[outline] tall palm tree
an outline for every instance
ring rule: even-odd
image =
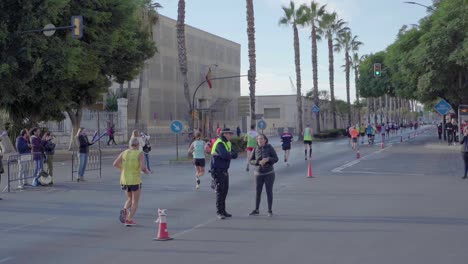
[[[351,43],[352,39],[352,35],[350,30],[347,30],[340,33],[335,40],[337,42],[334,47],[335,47],[335,51],[339,52],[344,51],[345,53],[345,62],[346,86],[347,97],[348,111],[348,125],[351,126],[352,122],[351,113],[350,90],[350,73],[351,63],[350,56],[349,54],[352,48]]]
[[[255,95],[256,73],[256,60],[255,37],[255,32],[254,13],[253,0],[246,0],[247,25],[248,45],[249,67],[248,75],[250,96],[251,121],[251,124],[255,124],[256,121],[255,116]]]
[[[300,47],[298,30],[297,26],[301,23],[300,19],[302,16],[302,9],[296,9],[293,1],[290,1],[289,7],[281,6],[284,12],[284,16],[279,19],[279,25],[288,25],[292,26],[293,30],[294,46],[295,62],[296,78],[296,82],[297,96],[296,98],[298,115],[299,136],[299,140],[302,140],[303,124],[302,98],[301,87],[301,80],[300,57]]]
[[[334,92],[334,52],[333,48],[334,46],[333,42],[336,35],[347,29],[346,24],[342,19],[338,19],[337,15],[334,11],[333,13],[325,13],[320,21],[319,26],[318,32],[321,36],[326,37],[328,42],[329,60],[329,79],[330,87],[331,105],[331,109],[333,120],[333,128],[337,130],[336,109],[335,99]]]
[[[359,56],[358,52],[359,48],[363,43],[357,40],[357,36],[354,36],[351,43],[353,54],[352,59],[351,57],[352,66],[354,70],[355,87],[356,93],[356,98],[358,113],[358,123],[361,124],[361,116],[360,109],[361,109],[360,102],[360,98],[359,100],[360,95],[359,86],[358,88],[359,66],[360,64],[364,58],[364,56]]]
[[[317,33],[317,28],[322,17],[325,12],[325,5],[321,6],[316,2],[312,1],[309,6],[305,4],[301,5],[300,9],[303,15],[300,19],[302,24],[307,25],[311,27],[311,39],[312,43],[311,47],[313,79],[313,92],[314,104],[318,106],[320,102],[319,98],[318,83],[318,71],[317,67],[318,62],[317,55],[317,39],[320,37]],[[321,130],[320,122],[320,118],[319,112],[315,113],[317,122],[317,132],[319,133]]]
[[[176,25],[177,29],[178,58],[179,62],[179,66],[182,76],[184,84],[184,96],[187,102],[189,116],[191,116],[193,111],[190,98],[190,93],[187,74],[188,70],[187,57],[186,45],[185,36],[185,0],[178,0],[178,16]],[[189,125],[190,129],[193,129],[194,125],[191,118],[189,118]]]

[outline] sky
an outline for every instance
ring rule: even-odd
[[[285,15],[282,6],[289,6],[289,0],[254,0],[257,80],[256,85],[256,95],[277,95],[296,94],[296,89],[291,85],[290,77],[296,85],[293,40],[293,31],[291,26],[278,26],[278,20]],[[394,42],[399,29],[404,25],[417,24],[420,19],[427,15],[426,9],[421,6],[406,4],[399,0],[315,0],[321,4],[326,4],[328,12],[337,12],[339,17],[348,23],[347,25],[363,44],[359,51],[360,56],[381,51]],[[248,58],[248,46],[246,14],[246,0],[186,0],[186,24],[241,44],[241,74],[246,74],[249,67]],[[302,94],[312,90],[312,73],[310,28],[301,28],[299,32],[300,42]],[[318,42],[318,82],[319,90],[329,90],[328,55],[328,49],[326,40]],[[335,53],[335,97],[346,101],[346,83],[345,74],[342,67],[344,63],[344,53]],[[164,7],[158,10],[160,14],[176,20],[178,0],[154,0]],[[241,78],[241,95],[249,95],[247,78]],[[354,74],[351,74],[351,101],[355,101]],[[302,4],[310,4],[311,0],[295,0],[296,7]],[[431,5],[431,0],[418,0],[422,5]]]

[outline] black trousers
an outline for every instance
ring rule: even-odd
[[[272,211],[273,196],[273,192],[272,192],[275,179],[275,174],[273,171],[271,174],[263,175],[256,175],[255,177],[256,189],[256,199],[255,210],[259,210],[259,206],[260,204],[263,185],[265,185],[265,188],[267,196],[268,207],[268,211]]]
[[[212,177],[213,177],[215,181],[216,199],[216,204],[217,214],[222,214],[226,212],[226,210],[225,201],[228,193],[229,187],[229,175],[227,171],[214,171],[216,172],[212,172]]]
[[[468,173],[468,152],[463,152],[462,154],[464,162],[465,168],[464,177],[467,177]]]

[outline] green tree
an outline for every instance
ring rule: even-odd
[[[340,52],[343,50],[345,53],[345,63],[344,68],[345,66],[346,82],[347,102],[348,104],[348,125],[352,124],[351,110],[350,93],[350,73],[351,63],[350,56],[349,54],[352,49],[352,34],[350,30],[347,30],[340,33],[335,40],[336,42],[335,47],[335,51]]]
[[[300,18],[301,22],[300,24],[307,25],[311,27],[311,43],[312,41],[311,50],[311,54],[313,77],[313,92],[314,104],[318,106],[320,105],[318,85],[318,69],[317,46],[317,41],[318,37],[320,37],[317,33],[317,29],[321,19],[325,12],[325,5],[321,6],[316,2],[312,1],[309,5],[303,4],[300,8],[300,12],[304,15]],[[320,133],[321,129],[320,122],[320,112],[315,113],[316,117],[317,125],[317,133]]]
[[[303,15],[302,13],[302,9],[296,9],[294,2],[290,1],[289,7],[281,6],[284,12],[284,16],[279,19],[279,25],[288,25],[292,26],[293,30],[293,40],[295,58],[296,80],[297,96],[296,100],[297,104],[298,118],[299,130],[298,132],[299,136],[299,140],[302,140],[303,124],[302,98],[301,85],[301,79],[300,56],[300,48],[298,28],[297,27],[299,23],[301,23],[300,19]]]

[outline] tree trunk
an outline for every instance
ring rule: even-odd
[[[249,66],[248,75],[249,85],[250,107],[251,121],[251,125],[256,123],[255,117],[256,113],[255,106],[256,100],[255,93],[256,87],[255,89],[256,81],[256,59],[255,36],[255,32],[254,11],[253,0],[246,0],[247,18],[246,16],[247,22],[248,48]]]
[[[319,99],[318,90],[318,71],[317,66],[318,68],[317,47],[317,36],[315,24],[313,20],[312,21],[312,36],[311,34],[312,40],[312,55],[313,77],[313,88],[314,100],[314,104],[319,107],[319,103],[320,103]],[[320,133],[321,129],[321,125],[319,113],[318,111],[315,115],[317,122],[317,133]]]
[[[373,100],[373,107],[374,121],[374,125],[377,125],[378,121],[377,114],[377,98],[374,97]]]
[[[72,110],[67,110],[67,113],[69,117],[72,124],[72,128],[68,150],[71,151],[76,149],[77,147],[76,137],[77,132],[80,127],[82,118],[83,109],[80,106],[78,109]]]
[[[373,100],[372,97],[368,97],[367,100],[367,111],[368,115],[367,118],[367,122],[370,123],[371,117],[371,103],[372,105],[371,101]]]
[[[386,115],[386,119],[385,117],[386,122],[389,122],[389,98],[388,94],[385,94],[385,105]]]
[[[298,133],[299,141],[303,141],[303,115],[302,104],[301,83],[301,79],[300,58],[300,52],[299,39],[298,30],[296,24],[293,25],[294,37],[294,44],[295,60],[296,78],[297,96],[296,100],[297,104],[298,116],[298,121],[299,129]]]
[[[358,84],[358,67],[355,67],[354,70],[355,83],[356,97],[357,106],[358,116],[358,123],[361,124],[361,113],[360,111],[361,109],[359,97],[360,96]],[[368,107],[369,109],[369,104]]]
[[[139,76],[139,84],[138,91],[135,114],[135,129],[141,129],[140,126],[140,122],[141,104],[141,100],[143,85],[144,78],[145,66],[144,66]]]
[[[188,70],[187,61],[187,55],[185,37],[185,0],[179,0],[178,5],[177,33],[178,54],[179,62],[179,67],[183,78],[184,86],[184,96],[186,100],[188,107],[188,116],[191,117],[193,111],[190,97],[190,93],[187,74]],[[190,130],[193,130],[194,125],[192,121],[194,119],[189,117],[188,121]]]
[[[334,91],[334,64],[333,43],[333,38],[330,34],[327,36],[328,40],[329,60],[329,81],[330,85],[331,103],[331,109],[333,121],[333,128],[337,130],[336,110],[335,100]]]
[[[347,95],[348,113],[348,125],[351,126],[352,122],[351,112],[352,112],[350,100],[350,66],[349,53],[350,52],[346,51],[345,56],[346,78],[346,89]]]

